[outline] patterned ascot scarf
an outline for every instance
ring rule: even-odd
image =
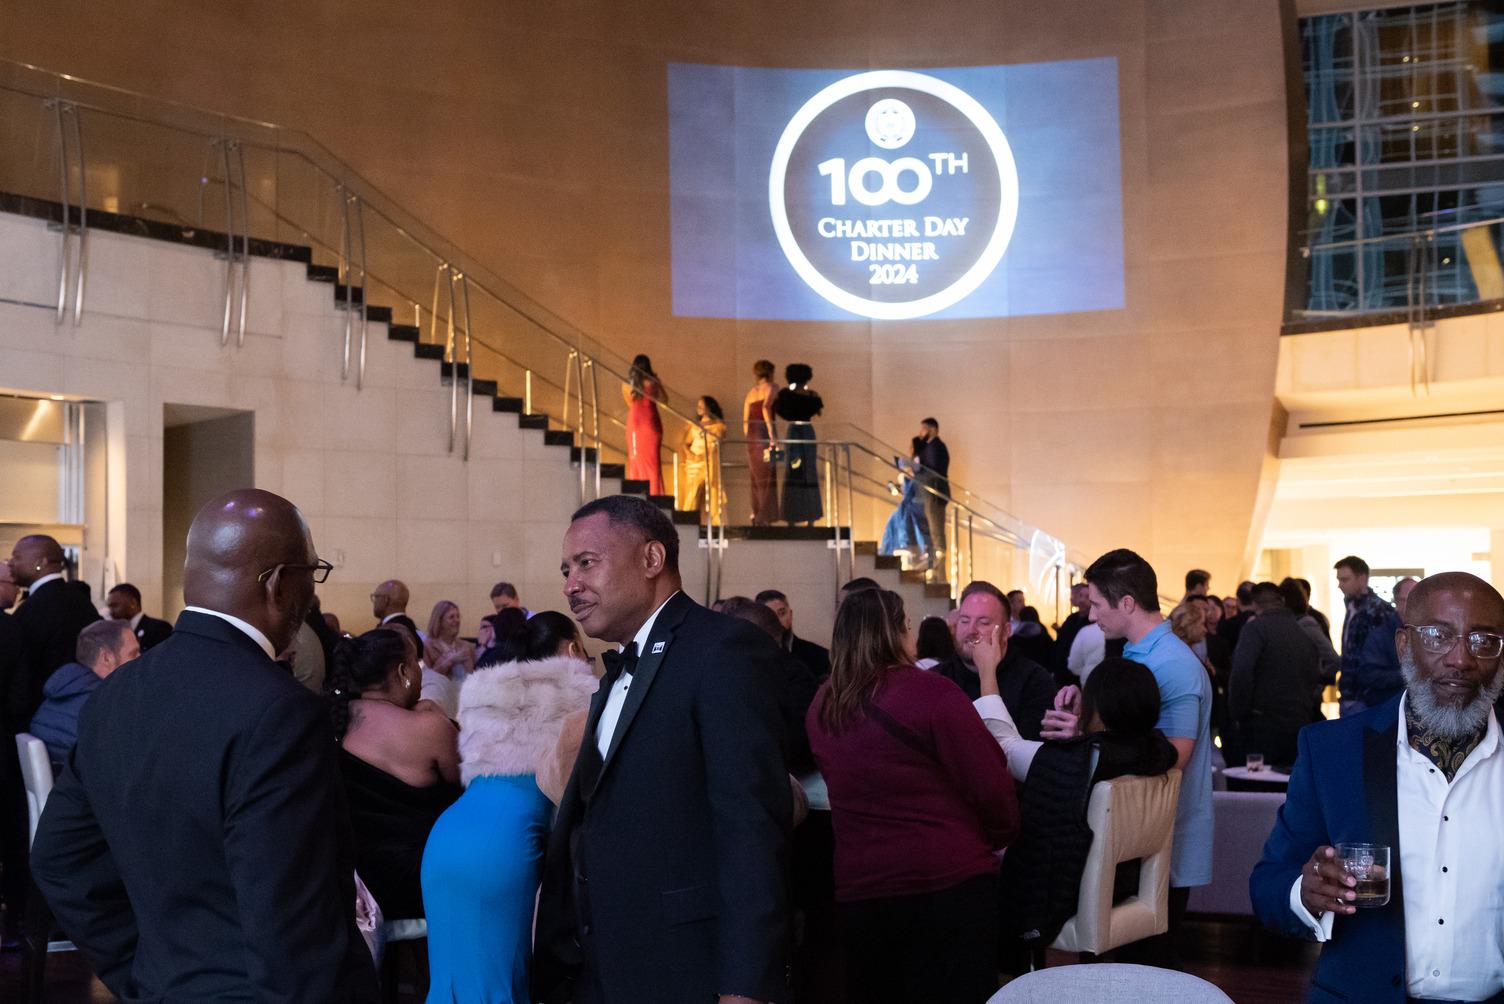
[[[1480,744],[1486,733],[1487,721],[1474,733],[1460,739],[1441,735],[1427,729],[1407,702],[1405,712],[1408,740],[1411,747],[1425,756],[1442,771],[1450,784],[1467,757]]]

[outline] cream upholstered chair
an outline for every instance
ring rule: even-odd
[[[1104,963],[1091,965],[1069,965],[1036,971],[1013,980],[991,997],[986,1004],[1057,1004],[1068,999],[1073,1004],[1114,1004],[1126,1000],[1136,1000],[1161,1004],[1232,1004],[1231,998],[1215,985],[1190,974],[1138,965]]]
[[[1052,948],[1097,956],[1131,942],[1168,931],[1168,890],[1175,815],[1182,773],[1174,768],[1167,775],[1146,777],[1127,776],[1095,784],[1089,800],[1086,819],[1094,835],[1083,873],[1076,915],[1066,922]],[[1113,903],[1113,886],[1118,863],[1142,859],[1138,893],[1115,907]]]
[[[20,733],[15,738],[28,809],[29,823],[28,843],[34,840],[41,814],[54,783],[53,773],[47,749],[42,740],[28,733]]]

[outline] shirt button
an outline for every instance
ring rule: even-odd
[[[1433,969],[1431,975],[1434,977],[1440,977],[1440,971]]]
[[[1449,817],[1448,815],[1444,815],[1443,817],[1443,821],[1449,821]]]
[[[1438,924],[1443,926],[1445,922],[1444,919],[1438,919]]]
[[[1443,873],[1447,873],[1448,871],[1448,867],[1443,865],[1441,869]]]

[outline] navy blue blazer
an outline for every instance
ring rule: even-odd
[[[1332,939],[1324,945],[1308,996],[1309,1002],[1356,1001],[1403,1004],[1406,997],[1406,953],[1397,807],[1396,756],[1400,696],[1360,713],[1308,726],[1299,733],[1297,760],[1292,770],[1287,797],[1250,880],[1250,894],[1256,914],[1269,927],[1295,937],[1315,940],[1308,927],[1290,910],[1290,889],[1317,847],[1342,842],[1370,842],[1391,847],[1391,899],[1387,906],[1335,917]]]

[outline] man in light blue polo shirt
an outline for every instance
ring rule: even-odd
[[[1172,633],[1159,608],[1156,573],[1143,558],[1131,550],[1117,549],[1101,556],[1086,570],[1091,620],[1099,624],[1106,638],[1125,638],[1124,657],[1149,667],[1160,689],[1161,709],[1157,726],[1176,748],[1182,776],[1175,826],[1170,883],[1170,937],[1172,945],[1192,887],[1211,883],[1213,820],[1210,722],[1213,691],[1207,671],[1189,647]]]

